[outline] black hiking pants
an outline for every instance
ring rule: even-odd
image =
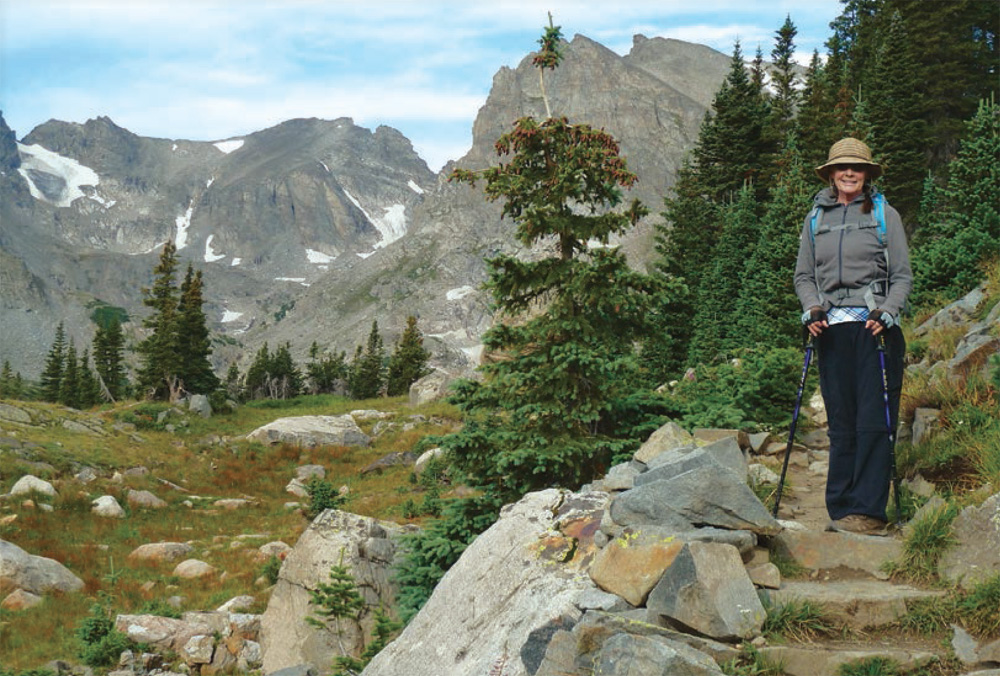
[[[829,515],[834,521],[854,513],[885,520],[891,477],[891,451],[886,424],[882,377],[876,339],[864,327],[864,322],[848,322],[830,326],[820,335],[818,360],[820,384],[828,418],[830,445],[829,468],[826,490],[826,502]],[[884,332],[886,340],[886,367],[892,428],[897,427],[904,363],[905,341],[898,326]]]

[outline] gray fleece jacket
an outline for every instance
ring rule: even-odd
[[[811,210],[804,220],[794,279],[795,289],[804,311],[818,305],[828,311],[833,306],[867,307],[866,293],[870,288],[874,295],[875,306],[897,318],[912,288],[912,276],[905,233],[898,212],[886,202],[885,211],[888,266],[883,246],[879,244],[878,227],[874,212],[862,214],[863,195],[846,205],[838,204],[835,191],[825,187],[814,197],[814,206],[821,207],[814,239],[810,232]]]

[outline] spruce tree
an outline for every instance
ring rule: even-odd
[[[888,22],[888,30],[876,54],[873,79],[866,98],[875,138],[874,147],[882,161],[884,172],[882,183],[886,197],[898,211],[911,232],[919,204],[923,179],[927,171],[926,151],[928,144],[925,122],[922,118],[923,98],[920,93],[919,73],[913,56],[914,46],[908,38],[902,16],[896,11]]]
[[[44,401],[55,403],[60,400],[60,391],[66,355],[66,339],[63,322],[60,322],[57,327],[54,341],[47,356],[41,379],[42,397]]]
[[[342,352],[338,355],[332,354],[321,355],[318,343],[314,341],[310,347],[310,361],[306,366],[306,376],[308,380],[310,391],[315,394],[322,393],[332,393],[336,391],[337,385],[346,379],[348,368],[346,361],[346,352]]]
[[[689,363],[711,363],[741,344],[735,320],[736,302],[740,295],[744,267],[753,254],[759,235],[756,199],[752,187],[746,184],[735,201],[725,208],[723,233],[714,252],[710,269],[702,284],[699,294],[690,349]]]
[[[269,397],[269,391],[272,366],[268,344],[266,341],[258,351],[246,374],[245,381],[245,389],[246,397],[251,400]]]
[[[796,66],[794,59],[796,28],[788,15],[785,22],[776,33],[775,45],[771,53],[773,67],[771,77],[774,93],[770,106],[769,131],[779,144],[783,142],[792,130],[795,116],[799,103],[799,93],[796,86],[797,79]]]
[[[5,359],[3,364],[2,371],[0,371],[0,398],[14,398],[14,375],[9,360]]]
[[[121,399],[125,394],[128,388],[128,384],[124,360],[124,352],[125,340],[121,325],[116,316],[112,316],[106,324],[99,324],[95,331],[93,343],[93,351],[94,367],[108,395],[114,401]]]
[[[353,377],[350,386],[350,394],[353,399],[367,399],[379,397],[385,385],[384,344],[378,328],[377,320],[373,320],[372,327],[363,353],[359,350],[352,365]]]
[[[817,186],[809,179],[813,172],[803,164],[794,138],[789,140],[782,163],[786,168],[781,174],[762,218],[756,247],[744,266],[740,294],[735,305],[735,324],[740,347],[752,347],[759,344],[765,344],[775,347],[793,346],[800,335],[800,309],[793,282],[794,271],[803,221],[810,208]]]
[[[423,336],[417,325],[417,318],[411,314],[407,319],[407,325],[394,350],[389,361],[386,390],[388,396],[397,396],[408,393],[411,385],[431,371],[427,367],[427,363],[431,355],[423,346]]]
[[[831,77],[832,67],[823,67],[818,51],[814,51],[805,77],[800,106],[795,125],[799,141],[800,152],[807,167],[816,167],[826,162],[829,147],[844,135],[838,125],[835,117],[836,101],[836,89]]]
[[[90,365],[90,361],[89,350],[85,349],[82,354],[79,363],[79,374],[78,378],[79,382],[79,407],[83,409],[91,408],[99,403],[101,398],[100,388],[96,377]]]
[[[913,263],[915,282],[914,303],[920,303],[935,299],[948,300],[964,294],[976,286],[985,275],[984,264],[995,259],[1000,248],[1000,162],[1000,109],[995,100],[982,102],[975,116],[969,121],[956,158],[949,166],[949,180],[940,197],[940,207],[934,220],[924,223],[914,240]],[[927,206],[924,211],[934,213],[933,206]]]
[[[59,403],[72,408],[81,408],[80,375],[79,365],[74,341],[71,337],[66,353],[65,362],[59,393]]]
[[[157,265],[154,269],[154,280],[152,288],[143,288],[143,303],[154,311],[143,322],[143,326],[151,331],[150,335],[140,342],[137,347],[142,363],[138,373],[138,384],[144,397],[155,399],[172,398],[178,394],[179,382],[179,372],[182,366],[178,361],[178,343],[177,326],[178,302],[175,274],[177,266],[176,248],[172,240],[165,243]]]
[[[212,351],[210,336],[203,308],[203,279],[201,271],[194,272],[193,267],[189,265],[183,282],[181,286],[176,328],[178,338],[177,347],[178,376],[188,392],[198,394],[208,394],[215,390],[220,384],[209,359]]]
[[[243,386],[237,362],[232,362],[227,371],[225,381],[225,387],[227,396],[235,401],[240,401],[244,400]]]
[[[302,376],[291,355],[290,344],[287,342],[278,346],[270,361],[271,391],[271,398],[285,399],[294,397],[301,393],[302,385]]]

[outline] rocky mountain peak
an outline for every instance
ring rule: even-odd
[[[16,136],[14,131],[10,129],[2,115],[2,111],[0,111],[0,172],[8,173],[17,169],[21,163],[19,154],[17,149]]]

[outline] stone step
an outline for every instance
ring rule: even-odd
[[[856,630],[887,625],[894,622],[906,613],[909,605],[918,600],[943,596],[946,592],[921,590],[907,585],[899,585],[875,580],[817,581],[785,581],[779,589],[768,592],[771,602],[777,606],[793,600],[806,601],[822,606],[829,618]]]
[[[824,532],[787,528],[770,540],[770,548],[776,555],[792,559],[810,571],[845,569],[862,572],[879,579],[887,579],[888,575],[881,570],[883,564],[899,557],[902,551],[902,541],[894,537],[884,537],[836,532]]]
[[[911,669],[935,660],[938,656],[932,652],[924,650],[913,650],[891,646],[866,648],[827,646],[816,644],[799,645],[766,646],[759,651],[763,657],[773,664],[781,664],[782,672],[788,676],[837,676],[840,665],[876,657],[884,657],[894,660],[904,669]]]

